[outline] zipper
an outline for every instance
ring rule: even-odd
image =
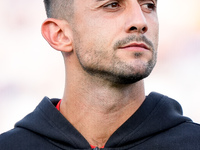
[[[99,150],[101,149],[97,147],[92,150]]]

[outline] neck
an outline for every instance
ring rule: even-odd
[[[133,115],[143,102],[145,98],[143,81],[140,81],[134,84],[123,86],[117,86],[102,84],[98,84],[98,82],[90,83],[92,82],[86,83],[86,80],[82,80],[82,82],[76,82],[79,84],[70,84],[70,81],[67,81],[68,84],[66,85],[65,92],[62,103],[60,108],[61,112],[66,118],[85,138],[90,144],[95,146],[100,147],[104,146],[108,139],[129,117]]]

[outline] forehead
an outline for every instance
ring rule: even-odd
[[[93,4],[94,4],[106,2],[119,2],[134,1],[142,2],[149,1],[153,1],[157,3],[157,0],[114,0],[116,1],[112,0],[74,0],[74,2],[82,6],[84,6],[81,4],[85,3],[83,4],[90,4],[88,5]]]
[[[92,0],[90,1],[97,2],[108,1],[110,0]],[[143,1],[152,1],[150,0],[133,0],[136,1],[140,1],[138,2]],[[128,1],[126,0],[116,0],[119,1]],[[158,1],[156,0],[151,0],[156,2]]]
[[[97,10],[103,6],[104,4],[117,2],[123,4],[127,3],[128,6],[129,4],[129,3],[134,1],[140,3],[146,2],[147,3],[152,3],[152,2],[156,4],[157,4],[157,0],[73,0],[74,2],[74,12],[82,12],[82,13],[88,10],[93,11]]]

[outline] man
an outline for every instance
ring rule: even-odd
[[[53,48],[62,52],[64,58],[66,73],[66,81],[63,99],[49,99],[45,97],[35,110],[16,124],[14,129],[5,133],[0,136],[0,146],[2,150],[19,149],[37,150],[82,149],[88,150],[93,149],[118,150],[123,150],[127,149],[134,150],[190,150],[200,150],[200,126],[192,122],[189,118],[182,116],[182,110],[180,105],[175,100],[154,92],[145,97],[143,79],[150,74],[155,65],[157,52],[158,38],[157,0],[44,0],[48,19],[42,24],[42,33],[44,37]]]

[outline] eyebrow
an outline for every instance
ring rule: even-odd
[[[106,1],[104,0],[95,0],[98,1]],[[156,0],[155,0],[156,2],[158,1]],[[141,0],[141,1],[142,1],[143,0]]]
[[[140,1],[148,1],[146,0],[137,0]],[[156,2],[158,1],[156,0],[155,0]]]
[[[96,0],[96,2],[99,2],[104,1],[106,0]],[[137,0],[140,1],[146,1],[144,0]],[[157,0],[155,0],[156,2],[157,4]]]
[[[139,2],[144,2],[149,0],[136,0]],[[155,1],[156,5],[157,4],[157,0],[152,0]]]

